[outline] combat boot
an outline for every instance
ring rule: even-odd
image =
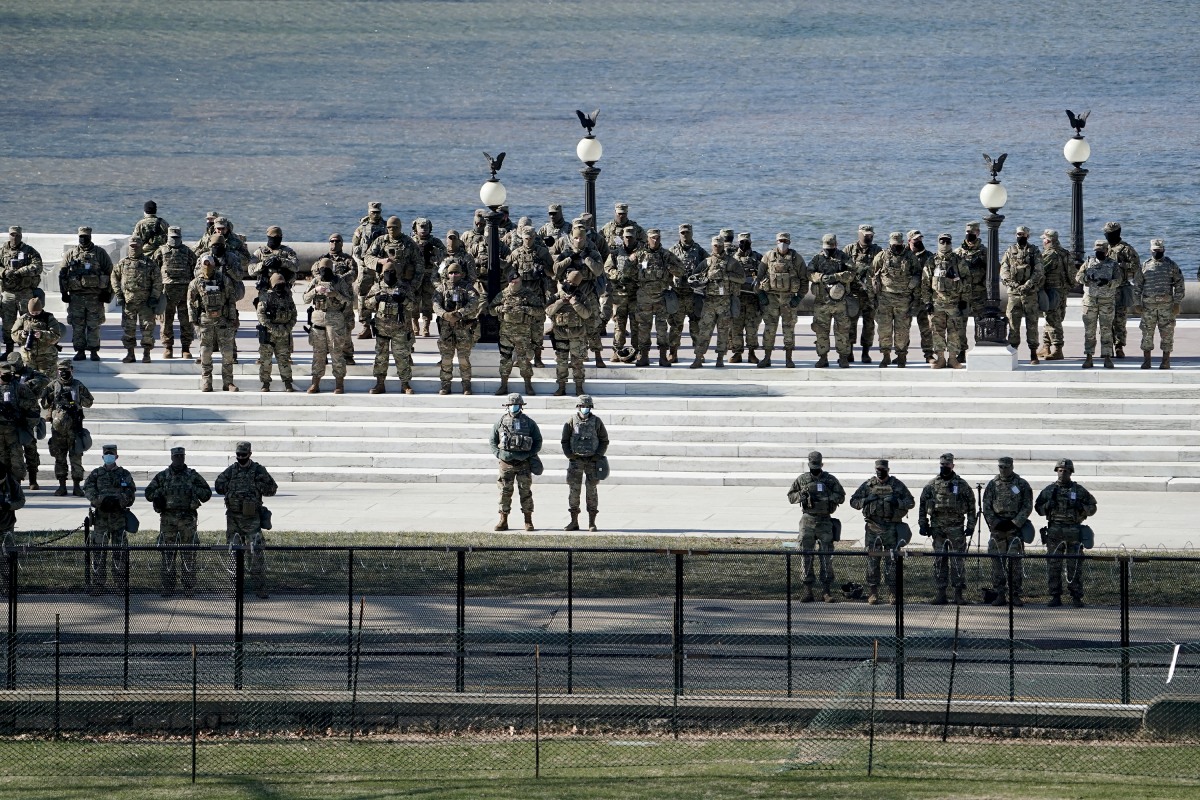
[[[821,354],[818,359],[814,365],[814,367],[819,368],[827,368],[829,365],[827,354]]]
[[[822,598],[824,603],[832,603],[836,602],[836,601],[832,593],[831,587],[825,584]]]
[[[1061,596],[1060,594],[1052,594],[1049,601],[1047,603],[1047,607],[1059,607],[1062,605]]]
[[[1144,357],[1139,369],[1147,370],[1151,368],[1151,362],[1152,350],[1143,350]]]
[[[566,381],[562,380],[557,382],[557,387],[552,396],[556,396],[560,397],[566,395]]]
[[[1118,345],[1115,349],[1116,352],[1115,357],[1119,359],[1125,359],[1125,353],[1122,345]]]
[[[800,599],[800,602],[807,603],[814,602],[815,598],[814,597],[813,590],[811,585],[807,585],[803,594]]]
[[[506,531],[509,529],[508,522],[509,512],[500,512],[498,522],[494,528],[495,531]]]
[[[152,347],[144,344],[143,349],[142,363],[151,363],[151,351]]]
[[[340,377],[335,379],[335,383],[334,394],[344,394],[344,377]]]
[[[752,348],[748,348],[747,357],[747,363],[757,364],[758,360],[755,353],[755,348],[751,347]]]
[[[838,358],[838,368],[848,368],[852,358],[851,356],[844,354],[840,354]]]
[[[228,383],[223,386],[223,391],[234,392],[240,392],[239,388],[233,383]]]
[[[1083,600],[1082,595],[1071,593],[1072,605],[1077,608],[1081,608],[1086,605]]]
[[[469,380],[462,380],[462,394],[466,396],[471,396],[473,393],[471,383]]]
[[[1005,591],[998,591],[995,598],[991,603],[992,606],[998,607],[1007,605],[1007,597]]]
[[[525,393],[535,397],[536,393],[533,385],[532,378],[525,378],[524,383]]]
[[[734,351],[730,359],[730,364],[737,363],[742,363],[742,351]]]
[[[945,588],[938,588],[935,597],[929,601],[931,605],[947,605],[947,596]]]
[[[757,363],[758,368],[771,368],[771,349],[765,349],[763,356]]]
[[[700,369],[704,362],[703,356],[697,355],[689,366],[689,369]]]
[[[848,363],[854,363],[855,360],[853,351],[853,347],[851,344],[851,349],[847,357]]]
[[[410,395],[415,393],[414,389],[408,381],[401,381],[401,390],[403,394],[408,394]]]
[[[451,390],[451,384],[447,381],[443,381],[440,386],[438,394],[441,395],[449,395]]]
[[[1030,359],[1029,363],[1032,365],[1036,365],[1040,363],[1038,354],[1031,346],[1030,351]]]
[[[954,369],[963,369],[964,367],[957,354],[949,353],[947,361],[947,367]]]
[[[98,353],[98,349],[90,349],[90,360],[94,362],[99,362],[101,359]]]
[[[601,351],[599,349],[595,353],[595,368],[604,368],[608,367],[602,358]]]
[[[886,349],[881,351],[882,358],[879,364],[879,368],[885,368],[891,365],[891,351]]]
[[[668,356],[668,350],[665,348],[659,348],[659,354],[658,367],[671,367],[671,362]]]
[[[368,390],[368,393],[373,394],[382,394],[386,392],[385,381],[385,376],[380,376],[376,378],[376,383],[372,388]],[[506,383],[502,382],[502,390],[497,394],[501,394],[507,391]]]
[[[871,587],[869,591],[869,595],[867,599],[867,605],[878,605],[878,591],[877,587]]]
[[[1062,345],[1056,345],[1054,348],[1052,353],[1045,358],[1049,361],[1058,360],[1064,360],[1064,356],[1062,348]]]
[[[524,521],[525,519],[524,529],[527,531],[531,531],[535,530],[535,529],[532,517],[532,512],[527,512],[529,513],[524,513]]]
[[[650,366],[650,363],[648,350],[640,352],[637,360],[635,364],[636,367],[646,367]]]
[[[1170,352],[1165,350],[1162,354],[1162,358],[1159,369],[1167,370],[1171,369],[1170,362]]]
[[[897,354],[895,364],[897,368],[906,368],[907,357],[906,351],[902,351]]]
[[[598,530],[596,523],[597,511],[589,511],[588,516],[589,520],[588,521],[589,531],[594,532]]]
[[[344,356],[344,364],[348,366],[357,366],[353,353],[345,353]]]
[[[185,360],[189,360],[193,358],[189,348],[185,347],[181,354],[181,358]]]
[[[29,489],[35,491],[40,491],[40,485],[38,484],[36,471],[30,471],[29,476]]]
[[[926,362],[932,360],[934,354],[932,350],[923,350],[923,357]]]
[[[164,352],[163,357],[166,359],[174,359],[173,351],[173,347],[167,346],[169,347],[164,347]]]
[[[202,379],[201,388],[199,389],[203,392],[213,392],[213,387],[211,379],[208,379]]]
[[[1043,341],[1042,345],[1038,351],[1038,356],[1043,359],[1049,360],[1050,354],[1051,353],[1050,346],[1048,341]]]
[[[930,369],[942,369],[946,367],[946,362],[942,352],[938,352],[933,360],[929,362]]]
[[[370,324],[364,324],[363,329],[358,335],[356,339],[363,340],[368,340],[373,338]]]
[[[722,353],[718,353],[716,361],[714,366],[717,368],[722,368],[725,366],[724,359],[724,352],[720,352]]]
[[[964,598],[964,589],[961,587],[956,587],[954,591],[954,601],[956,605],[972,605],[971,601]]]
[[[581,379],[574,382],[576,396],[580,396],[584,394],[584,381]]]
[[[292,380],[284,380],[284,391],[288,393],[296,392]]]
[[[422,318],[420,325],[420,336],[428,338],[429,334],[429,324],[428,319]]]
[[[264,393],[270,393],[270,384],[266,382],[261,383],[260,391]]]
[[[671,347],[669,351],[669,361],[673,364],[678,362],[678,347]]]
[[[59,497],[67,496],[68,493],[66,487],[66,479],[59,479],[59,485],[57,489],[53,492],[54,496],[61,496]]]
[[[861,363],[868,364],[873,363],[872,359],[870,356],[870,346],[863,346],[860,359]]]
[[[533,366],[539,368],[544,368],[545,366],[542,357],[541,346],[537,350],[534,355]]]
[[[565,531],[578,531],[580,528],[578,523],[579,513],[578,511],[570,511],[570,521],[564,528]]]
[[[311,394],[316,394],[320,393],[320,379],[314,376],[311,383],[310,387],[305,392]]]
[[[794,368],[795,366],[793,356],[794,352],[794,348],[788,348],[785,357],[785,368]]]
[[[84,350],[80,349],[76,349],[75,354],[72,359],[74,361],[84,361],[86,358],[86,354]]]
[[[957,355],[957,361],[961,364],[965,364],[966,360],[966,353],[965,349],[959,351]]]
[[[497,389],[494,393],[495,396],[502,396],[508,393],[508,376],[502,376],[500,379],[500,383]],[[383,393],[383,378],[379,378],[376,387],[372,389],[372,393]]]
[[[1082,369],[1090,369],[1094,367],[1093,358],[1092,354],[1085,354],[1084,360],[1081,366]]]
[[[77,480],[73,480],[73,486],[72,495],[76,497],[84,497],[84,493],[81,487],[81,480],[75,479]]]
[[[1115,368],[1111,357],[1107,356],[1103,356],[1103,368],[1107,369],[1111,369]]]
[[[122,359],[122,363],[134,363],[136,360],[133,347],[128,347],[126,356]]]

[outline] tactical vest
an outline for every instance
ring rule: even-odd
[[[623,295],[632,292],[635,288],[639,272],[639,265],[630,259],[630,255],[622,245],[613,254],[614,268],[610,270],[609,277],[614,285],[614,290]]]
[[[257,480],[261,466],[253,462],[244,467],[235,463],[230,470],[228,483],[226,487],[225,502],[227,509],[235,513],[250,516],[257,514],[262,501],[262,495]]]
[[[97,291],[103,286],[104,278],[93,251],[76,251],[75,258],[68,263],[66,284],[68,291],[73,292],[86,291]]]
[[[185,245],[175,246],[167,246],[156,251],[161,255],[163,280],[165,284],[186,284],[192,281],[195,261],[194,255]]]
[[[1023,250],[1014,244],[1006,253],[1006,259],[1009,263],[1009,280],[1018,285],[1026,283],[1032,278],[1034,270],[1034,261],[1037,251],[1031,246],[1026,246]]]
[[[192,511],[200,507],[201,503],[196,496],[194,485],[195,471],[189,468],[178,474],[169,468],[159,475],[163,499],[166,505],[166,511]]]
[[[285,325],[293,322],[293,316],[295,312],[294,302],[289,298],[282,297],[272,292],[267,292],[260,295],[260,305],[270,324]]]
[[[912,273],[911,261],[904,252],[898,255],[888,250],[883,252],[883,257],[875,271],[876,278],[880,285],[881,291],[893,294],[909,295],[918,284],[918,280]]]
[[[571,418],[572,432],[570,442],[570,446],[573,454],[584,457],[590,457],[596,454],[600,445],[598,433],[599,427],[598,420],[593,416],[582,418],[577,414]]]
[[[800,476],[801,500],[802,509],[807,513],[818,515],[828,515],[833,513],[838,505],[834,502],[829,474],[823,472],[819,475],[814,477],[809,471]]]
[[[202,280],[200,285],[201,291],[201,305],[207,316],[222,315],[226,309],[226,301],[224,289],[224,282],[220,279]]]
[[[1051,497],[1045,508],[1045,515],[1050,524],[1072,526],[1080,524],[1085,517],[1082,512],[1081,505],[1082,498],[1076,484],[1071,483],[1066,486],[1053,485],[1051,491]]]
[[[157,266],[143,257],[127,257],[119,263],[121,271],[121,291],[128,296],[143,296],[148,294],[153,284],[153,271]]]
[[[403,314],[403,295],[397,290],[385,286],[375,296],[377,305],[375,314],[378,320],[388,323],[399,325]]]
[[[961,291],[961,282],[963,277],[959,272],[958,260],[951,254],[936,253],[934,257],[934,264],[931,281],[931,287],[939,301],[946,302],[957,298]]]
[[[499,435],[499,448],[504,451],[515,453],[524,453],[532,450],[534,442],[531,432],[532,428],[524,418],[506,414],[502,420]]]
[[[6,271],[11,268],[16,269],[26,268],[32,265],[33,259],[25,252],[24,245],[18,249],[13,249],[6,245],[0,251],[0,266]],[[0,286],[4,291],[13,292],[30,290],[36,288],[40,282],[40,274],[21,276],[9,275],[5,271]]]
[[[899,507],[896,497],[896,493],[890,479],[884,483],[873,477],[869,485],[869,493],[863,508],[865,518],[878,524],[886,524],[892,522],[894,516]]]
[[[794,278],[792,271],[798,269],[800,256],[797,251],[789,249],[786,254],[773,251],[764,258],[767,269],[764,284],[764,289],[769,292],[784,294],[791,294],[800,291],[799,281]]]
[[[643,256],[639,266],[638,276],[641,283],[661,283],[666,281],[670,274],[666,264],[666,252],[661,247],[656,251],[645,249],[641,251]]]
[[[959,527],[963,525],[964,516],[970,508],[970,486],[957,475],[949,480],[935,479],[930,516],[935,524],[946,526]]]
[[[555,327],[570,331],[584,328],[585,322],[579,313],[577,307],[565,301],[559,305],[558,309],[553,316],[553,322]],[[578,300],[582,302],[581,296]]]
[[[1014,475],[1010,482],[1006,482],[998,478],[993,480],[994,487],[991,499],[991,510],[999,517],[1011,520],[1022,508],[1022,487],[1028,485],[1018,476]]]

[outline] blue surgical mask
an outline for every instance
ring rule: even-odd
[[[587,416],[591,414],[592,409],[589,407],[582,407],[578,410],[581,416]]]
[[[517,414],[521,412],[521,405],[510,405],[510,412],[513,414]]]
[[[116,463],[117,457],[115,454],[103,454],[103,463],[106,465],[112,465]]]

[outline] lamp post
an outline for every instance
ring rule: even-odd
[[[480,198],[483,204],[489,208],[490,212],[486,217],[486,227],[488,262],[487,295],[489,307],[491,302],[501,292],[499,223],[503,216],[498,208],[505,203],[507,196],[506,189],[496,176],[503,163],[505,153],[500,153],[498,157],[493,158],[485,152],[484,156],[488,158],[491,176],[480,188]],[[495,316],[486,313],[481,320],[480,343],[499,343],[499,322]]]
[[[988,233],[987,295],[983,315],[977,322],[976,337],[977,344],[1008,345],[1008,328],[1007,321],[1000,309],[999,286],[999,227],[1005,217],[997,213],[1007,202],[1007,191],[1000,183],[997,177],[1008,154],[1003,154],[994,161],[985,154],[984,158],[991,171],[991,180],[980,190],[980,202],[990,213],[984,218]]]
[[[1068,109],[1067,114],[1072,126],[1075,130],[1075,134],[1064,146],[1063,151],[1065,159],[1073,165],[1067,173],[1072,182],[1071,224],[1070,229],[1071,247],[1076,268],[1082,264],[1084,258],[1083,243],[1083,211],[1082,190],[1083,180],[1089,171],[1081,167],[1090,157],[1090,146],[1080,131],[1085,127],[1089,111],[1077,116]]]
[[[596,205],[595,182],[601,171],[595,164],[601,157],[603,153],[603,148],[599,140],[595,138],[593,131],[599,112],[598,108],[589,116],[577,110],[576,113],[581,123],[587,132],[585,137],[578,142],[576,150],[578,158],[587,165],[581,172],[585,184],[584,209],[586,213],[591,215],[591,227],[594,232],[597,224],[596,213]]]

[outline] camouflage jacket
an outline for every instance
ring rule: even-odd
[[[850,499],[850,506],[863,512],[867,532],[876,534],[890,531],[892,526],[901,521],[908,511],[915,507],[916,502],[907,486],[896,477],[889,475],[888,479],[882,480],[874,476],[861,484]]]
[[[247,273],[250,278],[256,279],[261,289],[269,285],[270,276],[277,273],[282,275],[290,286],[297,278],[299,260],[294,250],[288,246],[282,245],[278,248],[271,248],[264,245],[254,251],[251,257]]]
[[[359,272],[357,265],[352,257],[344,253],[335,253],[329,252],[314,261],[311,274],[315,276],[319,274],[320,270],[319,264],[326,260],[330,263],[336,275],[345,281],[348,285],[352,286],[356,283]]]
[[[752,249],[743,252],[740,248],[735,248],[731,256],[741,264],[745,276],[743,282],[741,290],[744,295],[752,295],[756,293],[755,283],[762,260],[762,254]]]
[[[586,322],[593,316],[593,310],[579,292],[569,292],[565,289],[560,289],[556,297],[546,308],[546,314],[552,322],[556,334],[569,338],[585,336],[587,332]]]
[[[135,499],[136,485],[130,473],[124,468],[114,464],[113,466],[103,466],[95,468],[88,476],[83,484],[82,491],[98,514],[115,516],[124,514],[124,510],[133,505]],[[121,508],[120,511],[103,511],[99,508],[106,497],[116,497]]]
[[[875,258],[872,265],[873,290],[877,299],[880,294],[901,295],[911,300],[918,298],[921,272],[914,256],[908,249],[896,254],[889,248],[880,252]]]
[[[51,379],[48,376],[41,372],[28,366],[22,366],[19,371],[14,371],[19,383],[27,387],[33,395],[35,399],[40,399],[42,393],[49,384]]]
[[[800,504],[805,515],[830,516],[846,499],[845,491],[836,477],[824,471],[815,476],[809,471],[801,474],[794,480],[788,493],[789,503]]]
[[[1121,241],[1117,244],[1109,247],[1108,257],[1120,264],[1123,274],[1123,282],[1132,281],[1140,266],[1141,261],[1135,249],[1127,241]]]
[[[236,516],[243,514],[247,506],[261,506],[263,497],[273,497],[278,489],[277,483],[264,466],[252,460],[244,466],[236,462],[230,465],[217,477],[214,488],[217,494],[225,497],[227,513]]]
[[[65,253],[59,273],[60,292],[83,296],[98,296],[110,290],[113,265],[107,252],[94,244],[87,248],[76,246]]]
[[[732,297],[739,294],[745,277],[741,263],[725,253],[718,254],[714,253],[706,259],[704,270],[689,278],[689,282],[694,293],[712,297]]]
[[[382,217],[373,220],[369,214],[368,216],[363,217],[352,235],[351,250],[352,257],[361,265],[365,266],[365,255],[368,249],[375,239],[387,234],[386,225]]]
[[[155,505],[155,510],[161,513],[193,512],[210,499],[213,493],[206,480],[193,469],[186,467],[181,471],[177,472],[169,466],[155,475],[145,489],[145,499]]]
[[[141,254],[128,256],[122,259],[113,267],[112,280],[115,300],[131,308],[156,303],[163,291],[162,273],[158,265],[147,257]]]
[[[530,290],[522,284],[519,288],[509,283],[492,301],[491,311],[500,321],[502,328],[508,328],[532,325],[540,320],[544,320],[543,300],[539,289]]]
[[[93,396],[86,386],[77,379],[66,381],[57,378],[47,383],[40,392],[39,399],[41,407],[49,411],[49,418],[53,430],[61,435],[74,435],[82,425],[84,417],[83,410],[92,406],[94,401]]]
[[[1044,279],[1040,252],[1033,246],[1028,244],[1023,248],[1015,242],[1006,249],[1000,263],[1000,280],[1008,289],[1010,295],[1033,295],[1042,286]]]
[[[636,232],[635,240],[638,247],[644,247],[647,243],[647,235],[644,229],[635,221],[628,219],[621,225],[614,219],[608,222],[601,228],[600,235],[604,242],[609,243],[610,248],[614,241],[619,242],[622,240],[622,232],[625,227],[633,227]]]
[[[431,288],[436,279],[439,264],[446,258],[446,247],[440,240],[432,236],[427,239],[415,239],[414,243],[416,247],[424,269],[422,284],[425,289]]]
[[[975,522],[975,495],[969,484],[954,472],[947,478],[937,476],[923,488],[920,499],[919,516],[922,527],[928,523],[932,528],[953,529],[963,532]]]
[[[272,289],[259,294],[256,309],[256,313],[259,324],[265,326],[273,332],[290,332],[294,327],[298,318],[298,312],[292,292],[288,290],[282,293]]]
[[[38,402],[30,387],[17,380],[7,384],[0,382],[0,406],[3,406],[4,415],[0,417],[0,426],[12,430],[28,430],[37,419],[39,415]]]
[[[362,273],[360,281],[360,293],[365,295],[364,288],[368,290],[375,281],[384,261],[391,259],[395,265],[396,272],[401,281],[408,283],[415,287],[419,287],[423,279],[424,269],[423,261],[418,252],[415,242],[408,236],[401,234],[395,239],[386,233],[374,240],[366,249],[364,260],[366,269]]]
[[[674,277],[682,277],[686,272],[683,264],[674,253],[660,245],[655,250],[645,246],[634,253],[633,258],[638,267],[636,300],[641,305],[650,305],[660,302],[664,291],[672,286]]]
[[[543,441],[538,425],[534,420],[523,413],[516,415],[505,413],[493,426],[490,441],[491,449],[496,458],[509,464],[529,460],[540,451]]]
[[[679,290],[688,289],[688,278],[703,270],[705,266],[705,262],[708,257],[708,252],[694,241],[686,245],[681,239],[671,247],[671,251],[680,261],[684,267],[684,274],[674,278],[674,285]]]
[[[569,270],[575,269],[583,272],[587,278],[594,278],[604,274],[602,257],[590,240],[584,237],[578,247],[572,237],[568,236],[557,240],[551,251],[554,269],[553,280],[562,281]]]
[[[5,292],[21,292],[34,290],[40,283],[43,269],[42,259],[38,251],[23,242],[18,248],[13,248],[6,242],[0,249],[0,288]]]
[[[195,252],[185,245],[174,246],[165,245],[156,249],[151,257],[159,266],[161,274],[161,282],[165,285],[188,285],[195,276],[198,258]]]
[[[553,239],[557,242],[559,240],[570,237],[572,228],[572,222],[563,219],[562,224],[556,225],[551,221],[544,223],[537,231],[537,235],[544,240],[548,238]]]
[[[465,329],[474,329],[478,323],[478,319],[484,308],[485,300],[469,281],[462,281],[456,286],[451,286],[447,280],[435,285],[432,299],[433,311],[438,320],[439,333]],[[451,315],[455,315],[458,319],[451,319]]]
[[[1077,272],[1075,280],[1083,286],[1083,306],[1115,304],[1116,295],[1120,285],[1122,273],[1119,265],[1111,259],[1098,260],[1094,256],[1086,259]]]
[[[1048,289],[1052,288],[1060,291],[1068,291],[1075,285],[1074,278],[1075,269],[1072,254],[1063,248],[1052,245],[1043,249],[1041,253],[1042,266],[1044,278],[1044,287]]]
[[[1161,260],[1149,259],[1143,263],[1134,277],[1134,290],[1135,304],[1140,306],[1149,303],[1168,303],[1177,304],[1182,303],[1185,291],[1184,278],[1181,270],[1173,260],[1164,255]]]
[[[478,269],[474,259],[468,255],[460,244],[458,249],[453,251],[447,250],[443,264],[448,260],[459,265],[464,272],[464,276],[467,283],[474,284],[478,282]],[[445,278],[445,270],[443,266],[439,264],[438,273],[439,278]]]
[[[348,314],[352,313],[352,291],[348,283],[336,277],[332,282],[322,281],[319,277],[313,278],[303,295],[303,301],[313,306],[312,324],[316,326],[341,325],[346,319]]]
[[[851,285],[856,277],[853,263],[845,254],[836,249],[831,257],[823,250],[815,254],[809,261],[808,266],[815,304],[833,304],[844,303],[851,292]],[[835,285],[841,285],[845,293],[841,299],[835,299],[829,293]]]
[[[988,262],[988,249],[978,240],[973,245],[964,241],[954,251],[959,257],[970,274],[973,284],[979,288],[986,288]]]
[[[169,226],[165,220],[153,214],[147,214],[135,224],[131,235],[137,238],[142,242],[142,254],[150,254],[167,243]]]
[[[609,284],[611,293],[624,297],[632,297],[636,295],[638,279],[638,266],[634,258],[639,249],[629,251],[622,241],[617,241],[610,246],[609,254],[604,266],[604,270]]]
[[[873,242],[868,246],[856,241],[843,248],[844,254],[851,260],[856,277],[851,286],[851,292],[861,303],[874,304],[874,282],[872,278],[873,263],[876,256],[882,251],[881,247]]]
[[[42,354],[57,350],[56,346],[62,335],[62,327],[51,312],[43,311],[35,316],[24,311],[18,318],[10,332],[12,340],[19,346],[34,354]],[[30,333],[35,334],[31,339]]]
[[[193,324],[202,327],[221,327],[238,322],[238,312],[236,306],[236,292],[232,282],[228,278],[218,277],[208,280],[202,277],[197,277],[189,284],[187,302],[190,318]]]
[[[759,265],[757,275],[757,285],[759,290],[772,294],[789,297],[796,294],[802,297],[807,293],[809,286],[809,274],[806,262],[798,251],[790,249],[785,253],[780,253],[777,249],[773,249],[764,256]]]
[[[410,286],[398,284],[394,287],[390,287],[380,281],[363,299],[363,308],[366,312],[374,314],[376,331],[382,336],[390,337],[409,329],[413,310],[413,296]]]
[[[995,527],[1002,520],[1011,521],[1017,530],[1026,522],[1033,510],[1033,496],[1031,487],[1026,480],[1015,473],[1007,480],[999,476],[995,477],[987,484],[982,497],[982,512],[989,529],[996,535]],[[1016,530],[999,533],[1002,538],[1017,534]]]
[[[1073,481],[1060,485],[1057,481],[1045,487],[1039,494],[1034,505],[1036,512],[1046,518],[1050,529],[1078,526],[1087,518],[1095,514],[1097,510],[1096,500],[1088,490]]]
[[[957,255],[952,252],[937,252],[926,265],[922,273],[921,300],[924,304],[932,303],[943,308],[954,307],[956,311],[960,302],[970,303],[973,293],[973,286],[968,273]]]

